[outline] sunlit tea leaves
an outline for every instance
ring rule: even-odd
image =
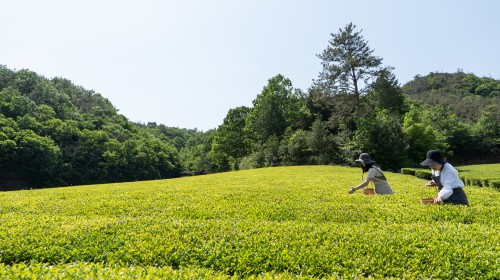
[[[357,192],[349,196],[347,190],[361,181],[361,171],[357,168],[330,166],[303,166],[267,168],[163,180],[9,192],[0,193],[0,278],[5,279],[234,279],[239,278],[272,279],[323,278],[473,278],[493,279],[500,277],[500,202],[495,188],[465,187],[471,206],[421,205],[420,200],[426,181],[412,176],[387,172],[386,176],[395,194],[368,196]]]

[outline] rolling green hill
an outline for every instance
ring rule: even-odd
[[[499,192],[493,188],[466,187],[471,207],[422,205],[419,198],[432,195],[422,179],[401,174],[385,173],[396,194],[389,196],[366,196],[358,192],[350,196],[346,191],[363,179],[359,168],[329,166],[303,166],[266,168],[163,180],[6,192],[0,192],[0,279],[219,279],[242,278],[266,279],[329,278],[471,278],[492,279],[500,277],[500,207]]]
[[[452,73],[430,73],[422,77],[418,75],[402,87],[403,92],[412,99],[421,101],[427,104],[435,106],[437,105],[447,107],[464,122],[476,122],[485,109],[489,107],[492,111],[493,115],[498,117],[500,113],[500,81],[494,79],[489,77],[479,77],[473,74],[460,72]]]

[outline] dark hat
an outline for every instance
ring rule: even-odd
[[[422,166],[437,165],[443,165],[445,162],[441,154],[438,150],[431,150],[429,151],[428,151],[426,156],[426,160],[420,163]]]
[[[359,159],[358,159],[354,161],[361,162],[365,162],[363,163],[368,164],[375,163],[375,162],[368,153],[364,153],[360,154],[360,155]]]

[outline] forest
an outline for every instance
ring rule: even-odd
[[[490,77],[479,77],[459,69],[454,73],[432,72],[424,76],[416,75],[412,80],[401,86],[393,72],[394,68],[383,64],[383,59],[376,56],[354,24],[350,23],[331,35],[327,48],[316,56],[321,60],[322,70],[307,90],[294,88],[291,80],[281,74],[271,77],[249,107],[242,106],[230,109],[217,129],[205,131],[184,128],[170,127],[166,124],[130,122],[104,95],[77,85],[62,77],[48,79],[28,69],[12,70],[0,64],[0,190],[49,187],[160,179],[179,177],[182,171],[209,173],[276,166],[303,165],[352,165],[360,152],[369,152],[384,170],[397,171],[404,167],[418,166],[429,149],[439,149],[453,164],[500,163],[500,81]]]

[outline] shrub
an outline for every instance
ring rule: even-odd
[[[500,164],[482,164],[478,165],[473,165],[461,166],[457,167],[461,178],[465,185],[469,186],[490,187],[494,187],[492,182],[496,181],[500,181],[500,174],[498,171],[500,167]]]
[[[415,172],[415,176],[419,178],[426,179],[430,180],[431,178],[431,173],[432,175],[431,171],[427,170],[416,170]]]
[[[490,181],[489,182],[489,186],[491,186],[491,187],[500,189],[500,180],[492,180]]]
[[[412,175],[415,176],[415,171],[417,171],[413,168],[402,168],[401,171],[402,174]]]
[[[491,180],[488,179],[484,179],[482,180],[483,186],[488,187],[490,186],[490,182],[489,181]]]

